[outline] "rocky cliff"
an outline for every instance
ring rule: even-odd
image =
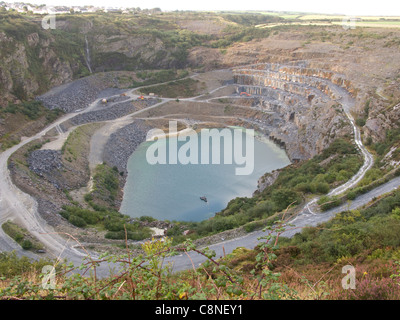
[[[308,159],[324,150],[334,139],[351,133],[351,127],[340,105],[335,99],[339,98],[333,89],[331,80],[334,76],[331,72],[324,70],[314,70],[304,66],[291,66],[266,63],[234,69],[234,78],[239,94],[248,93],[256,102],[255,107],[265,112],[263,119],[253,119],[257,123],[262,126],[271,139],[286,148],[288,154],[292,161]]]
[[[154,26],[145,25],[146,18],[127,19],[131,25],[127,26],[118,23],[119,17],[96,15],[85,17],[65,15],[56,17],[56,28],[44,30],[41,26],[41,16],[30,16],[0,12],[0,106],[5,106],[10,102],[18,102],[32,99],[54,87],[61,85],[91,74],[106,71],[182,68],[186,63],[186,51],[185,46],[180,44],[183,38],[174,38],[176,32],[165,33]],[[143,21],[143,26],[138,25],[139,21]]]
[[[53,46],[55,42],[54,38],[50,36],[43,36],[43,33],[35,32],[29,34],[20,40],[8,35],[4,32],[0,32],[0,105],[6,105],[9,101],[16,102],[33,98],[37,94],[45,91],[52,87],[71,81],[76,76],[78,71],[81,67],[79,61],[66,61],[59,56]]]

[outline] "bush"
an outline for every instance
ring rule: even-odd
[[[330,209],[339,206],[341,203],[341,199],[336,196],[330,197],[326,196],[322,196],[318,201],[318,205],[320,205],[322,211],[326,211]]]
[[[75,226],[81,228],[86,227],[87,224],[86,224],[85,220],[78,216],[74,215],[70,215],[68,221]]]
[[[146,222],[151,222],[156,221],[156,219],[150,216],[142,216],[138,219],[141,221]]]
[[[0,276],[3,276],[9,278],[17,275],[21,275],[22,273],[34,270],[39,271],[41,270],[43,266],[51,264],[51,265],[54,263],[49,260],[40,259],[39,261],[31,260],[26,257],[18,257],[15,251],[11,252],[0,252]]]
[[[280,188],[282,189],[274,190],[271,195],[271,199],[276,205],[277,211],[280,211],[286,209],[290,204],[297,205],[301,202],[301,199],[299,195],[293,190],[285,188]]]
[[[364,118],[357,118],[356,121],[355,120],[357,126],[363,127],[365,125],[366,121]]]
[[[125,234],[125,231],[117,231],[119,232],[110,231],[106,233],[105,238],[107,239],[122,240],[126,238],[130,240],[139,241],[150,237],[151,235],[150,231],[146,230],[139,230],[135,231],[127,231]]]
[[[349,200],[354,200],[357,196],[357,192],[353,190],[351,190],[347,193],[346,198]]]
[[[329,192],[330,188],[328,183],[324,182],[321,182],[316,184],[316,191],[319,193],[325,194]]]
[[[29,240],[23,240],[21,244],[21,247],[25,250],[30,250],[33,246],[32,242]]]

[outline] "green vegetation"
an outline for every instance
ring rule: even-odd
[[[31,268],[25,266],[25,262],[13,256],[0,255],[0,273],[3,273],[3,264],[7,266],[7,275],[0,279],[0,297],[24,299],[79,299],[120,300],[134,299],[155,300],[206,299],[210,300],[233,299],[269,300],[294,299],[331,299],[372,300],[399,299],[400,295],[399,279],[400,275],[399,261],[400,257],[400,192],[396,191],[368,208],[340,213],[334,219],[317,227],[307,227],[290,239],[277,235],[275,231],[282,232],[291,227],[283,220],[277,220],[275,227],[267,227],[259,245],[253,250],[239,248],[217,260],[215,252],[208,248],[199,249],[189,240],[174,248],[172,238],[146,242],[141,245],[140,253],[135,255],[126,247],[127,252],[120,255],[103,254],[97,260],[88,259],[78,268],[86,274],[95,273],[99,263],[114,263],[118,261],[122,267],[116,275],[102,279],[96,279],[92,276],[82,276],[82,273],[68,273],[76,268],[66,264],[62,265],[57,274],[56,287],[51,290],[44,290],[38,286],[40,274],[37,261]],[[205,261],[200,268],[173,274],[169,265],[163,263],[165,258],[193,251],[205,257]],[[342,266],[349,264],[355,266],[357,290],[344,290],[339,280],[343,279]],[[36,268],[36,274],[27,277],[27,273],[13,277],[21,267],[26,270]]]
[[[95,271],[99,263],[113,263],[118,262],[122,268],[118,269],[117,275],[103,279],[97,279],[92,276],[83,276],[81,272],[70,273],[76,269],[71,265],[64,264],[57,275],[56,286],[50,290],[43,290],[37,280],[40,276],[39,272],[29,279],[22,276],[12,278],[4,283],[0,283],[0,298],[14,297],[20,299],[67,299],[82,300],[91,299],[108,300],[112,299],[131,300],[139,300],[222,299],[290,299],[295,299],[298,294],[279,279],[280,274],[270,270],[271,263],[276,259],[275,252],[277,248],[274,244],[274,237],[267,235],[264,242],[260,247],[255,257],[257,261],[247,275],[230,268],[227,262],[215,260],[215,252],[207,248],[202,250],[198,249],[189,241],[178,247],[172,247],[172,240],[167,238],[163,241],[159,240],[146,242],[141,245],[141,254],[137,255],[126,254],[120,255],[103,254],[95,262],[90,259],[79,267],[83,274],[89,274],[88,270]],[[191,251],[196,252],[205,257],[206,261],[201,269],[178,274],[173,274],[169,264],[162,264],[165,258],[181,253],[187,253]]]
[[[31,124],[33,129],[39,130],[48,124],[53,122],[63,114],[63,111],[59,109],[50,110],[46,108],[38,101],[27,101],[17,104],[8,104],[8,106],[4,108],[0,108],[0,118],[6,120],[4,123],[6,133],[1,136],[0,137],[1,150],[5,150],[19,143],[22,135],[23,137],[24,124]]]
[[[364,108],[364,112],[362,116],[356,119],[356,125],[362,127],[364,126],[367,120],[369,115],[370,105],[371,100],[369,99],[368,99],[365,104]]]
[[[339,206],[342,202],[340,198],[336,196],[331,197],[327,196],[321,196],[318,200],[317,202],[320,207],[322,211],[326,211],[332,208]],[[352,193],[350,197],[350,198],[355,197]]]
[[[392,146],[397,143],[400,139],[400,124],[398,123],[394,125],[392,129],[388,129],[386,132],[385,140],[381,142],[374,143],[369,146],[376,152],[378,156],[382,157],[383,156],[389,152]],[[377,161],[379,162],[382,158],[378,158]]]
[[[362,194],[400,174],[399,169],[395,169],[391,166],[385,166],[383,159],[392,149],[391,160],[400,161],[400,154],[398,142],[400,139],[400,128],[398,124],[395,124],[392,129],[388,129],[384,140],[380,142],[372,143],[372,139],[367,139],[366,143],[372,152],[375,152],[375,161],[373,167],[367,171],[363,178],[356,187],[349,191],[345,197],[342,197],[341,202],[344,200],[353,200],[358,195]],[[365,113],[368,114],[369,106],[369,100],[368,100],[365,107]]]
[[[94,203],[101,204],[105,203],[111,207],[115,207],[115,201],[120,190],[120,184],[119,179],[120,175],[116,167],[111,168],[104,163],[95,168],[93,180],[93,191],[89,193],[86,197],[86,199],[90,199],[91,202],[88,202],[92,205]]]
[[[0,117],[4,117],[6,113],[11,114],[15,114],[19,113],[25,116],[29,120],[36,120],[44,116],[46,119],[47,123],[50,123],[57,119],[64,112],[59,109],[50,110],[44,107],[40,101],[26,101],[19,104],[10,104],[5,108],[0,110]]]
[[[26,250],[36,251],[43,248],[43,245],[35,238],[25,229],[10,221],[6,221],[2,226],[3,231],[9,236],[13,239],[19,244],[20,244],[23,249]]]
[[[91,209],[87,209],[76,205],[64,206],[60,214],[72,224],[81,228],[92,227],[102,231],[106,231],[105,238],[110,239],[125,239],[125,235],[129,240],[140,240],[151,237],[151,233],[150,229],[146,227],[139,221],[133,221],[129,216],[121,214],[117,210],[117,206],[116,202],[118,194],[120,191],[120,174],[115,166],[113,169],[104,163],[95,168],[93,180],[93,190],[84,196],[85,202],[89,205]],[[146,217],[140,220],[145,222]]]
[[[392,258],[399,259],[400,233],[400,191],[395,192],[379,201],[372,206],[365,209],[349,211],[338,214],[331,220],[318,227],[312,227],[304,229],[301,233],[296,234],[293,239],[285,241],[285,245],[298,247],[301,251],[302,255],[297,257],[297,264],[311,263],[334,262],[343,257],[350,257],[355,256],[365,251],[372,253],[379,249],[386,248],[386,252],[382,251],[382,255],[386,256],[388,259]]]
[[[154,93],[155,94],[162,97],[173,98],[181,97],[182,98],[188,97],[192,97],[200,94],[201,91],[204,86],[199,80],[196,80],[189,78],[183,79],[175,81],[160,85],[142,88],[139,90],[144,94]]]
[[[222,48],[220,49],[226,48],[237,42],[247,42],[255,39],[259,39],[268,38],[271,32],[271,29],[260,29],[255,27],[233,26],[229,26],[224,30],[227,34],[220,38],[210,41],[209,46],[213,48]]]
[[[229,21],[231,21],[244,26],[255,26],[260,24],[271,23],[282,22],[283,20],[281,17],[277,16],[261,14],[245,14],[241,13],[235,14],[228,13],[230,14],[222,14],[223,18]]]
[[[107,231],[104,238],[111,239],[125,239],[125,229],[127,239],[134,240],[142,240],[151,236],[151,232],[148,228],[144,227],[138,222],[131,222],[130,217],[123,215],[117,211],[95,205],[93,205],[93,210],[85,209],[74,206],[64,206],[60,214],[72,224],[81,228],[90,227],[94,227],[102,231]]]
[[[146,71],[140,71],[136,73],[137,77],[138,77],[143,80],[141,81],[133,81],[133,83],[130,87],[135,88],[141,86],[146,86],[154,84],[161,83],[182,78],[186,77],[190,73],[186,70],[162,70],[160,71],[156,71],[152,72]]]
[[[6,278],[16,277],[20,277],[25,274],[35,272],[39,273],[45,265],[53,264],[53,262],[47,259],[41,259],[38,261],[33,261],[26,257],[17,257],[16,252],[0,252],[0,281]]]
[[[75,163],[80,162],[84,163],[83,166],[83,170],[88,171],[87,165],[87,160],[85,156],[88,152],[90,144],[90,139],[92,135],[96,130],[102,126],[102,124],[93,123],[80,126],[71,132],[68,136],[61,149],[63,159],[67,161],[80,167],[81,165]]]

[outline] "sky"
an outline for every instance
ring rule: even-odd
[[[200,1],[186,0],[89,0],[20,0],[19,1],[36,4],[59,5],[66,5],[70,6],[81,5],[94,5],[104,7],[121,7],[160,8],[164,11],[183,10],[242,10],[287,11],[322,13],[334,14],[336,13],[355,16],[372,15],[400,16],[400,0],[389,0],[371,1],[367,0],[361,1],[339,0],[328,1],[320,0],[261,0],[256,1],[230,0],[202,0]],[[19,2],[11,0],[4,0],[7,2]]]

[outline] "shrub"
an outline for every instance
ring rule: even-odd
[[[348,200],[353,200],[355,199],[357,195],[356,191],[352,190],[350,190],[347,194],[346,196]]]
[[[23,240],[21,244],[21,247],[25,250],[30,250],[33,246],[32,242],[29,240]]]
[[[40,271],[44,265],[54,264],[50,260],[40,259],[39,261],[31,260],[26,257],[18,257],[15,251],[11,252],[0,252],[0,275],[8,278],[13,276],[20,275],[25,272],[31,271],[33,270]]]
[[[363,127],[365,125],[366,121],[364,118],[357,118],[356,121],[355,120],[357,126]]]
[[[328,183],[324,182],[321,182],[316,184],[316,191],[319,193],[325,194],[329,192],[330,188]]]
[[[87,225],[84,219],[83,219],[78,216],[74,215],[70,215],[68,220],[69,220],[70,223],[77,227],[81,227],[82,228],[86,226]]]
[[[341,199],[336,196],[330,197],[326,196],[322,196],[318,201],[318,205],[320,205],[322,211],[326,211],[330,209],[339,206],[341,203]]]

